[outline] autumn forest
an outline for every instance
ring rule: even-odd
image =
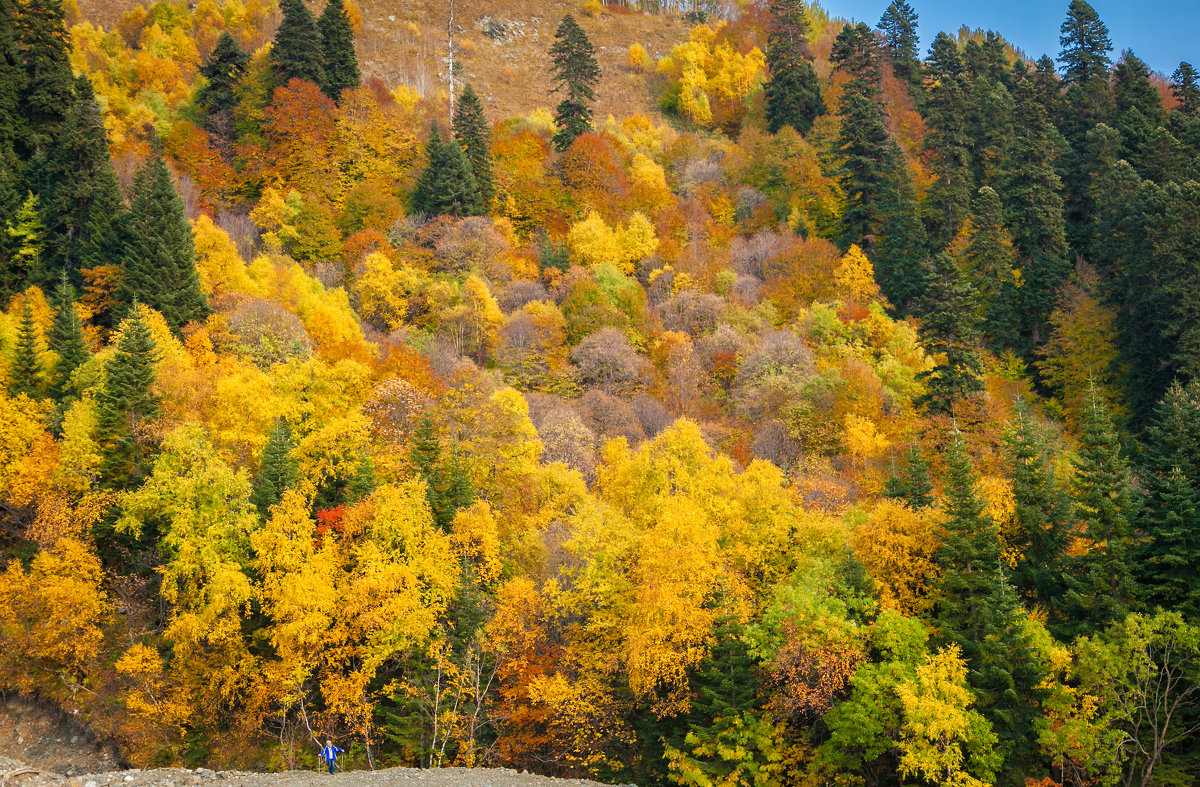
[[[540,85],[533,112],[506,107],[486,90],[478,48],[533,34],[449,0],[432,3],[438,26],[399,14],[402,35],[438,54],[432,79],[383,79],[361,43],[375,0],[167,0],[123,7],[108,28],[67,0],[0,0],[0,693],[27,695],[79,718],[130,764],[277,770],[316,767],[315,739],[336,738],[350,768],[494,766],[616,783],[775,787],[809,785],[1192,785],[1200,776],[1200,168],[1200,76],[1186,61],[1168,75],[1113,47],[1105,22],[1086,0],[1062,0],[1061,51],[1033,58],[996,32],[962,29],[920,47],[919,2],[892,1],[876,25],[847,22],[804,0],[541,2],[550,33],[503,78]],[[672,32],[669,44],[593,44],[615,25]]]

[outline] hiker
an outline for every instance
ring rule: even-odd
[[[326,746],[321,750],[320,757],[327,763],[330,774],[334,774],[337,759],[337,755],[343,753],[342,749],[333,746],[331,740],[326,740]]]

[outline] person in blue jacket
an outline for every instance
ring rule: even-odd
[[[334,774],[337,759],[337,755],[343,753],[342,749],[333,746],[331,740],[327,740],[326,745],[321,751],[320,755],[321,759],[325,761],[328,767],[330,774]]]

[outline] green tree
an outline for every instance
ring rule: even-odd
[[[270,53],[270,60],[274,70],[276,84],[285,85],[292,79],[300,79],[319,85],[324,84],[325,78],[323,64],[323,45],[321,33],[311,13],[303,0],[282,0],[280,7],[282,16]]]
[[[246,73],[250,63],[250,56],[237,42],[228,31],[223,31],[206,62],[200,68],[200,73],[206,80],[196,95],[196,103],[209,119],[218,114],[231,112],[238,103],[238,87]]]
[[[594,54],[594,48],[589,38],[570,13],[564,16],[555,33],[555,42],[550,49],[553,79],[557,84],[552,93],[565,92],[565,96],[556,108],[554,118],[557,130],[552,139],[556,151],[565,151],[578,136],[592,129],[592,112],[590,104],[595,98],[594,87],[602,75]]]
[[[43,267],[43,255],[46,233],[39,210],[39,201],[36,195],[29,192],[17,212],[6,228],[6,234],[13,241],[11,257],[7,261],[3,284],[6,290],[18,290],[27,280],[40,278]]]
[[[70,397],[78,396],[80,392],[74,387],[72,376],[76,370],[92,357],[83,332],[83,326],[76,306],[74,291],[64,275],[55,293],[54,304],[54,317],[49,338],[49,348],[57,357],[50,371],[47,391],[52,398],[60,402]]]
[[[1083,420],[1083,433],[1078,454],[1072,461],[1075,473],[1070,487],[1078,536],[1088,545],[1086,551],[1068,559],[1065,579],[1067,588],[1062,606],[1064,619],[1063,633],[1072,636],[1098,630],[1123,619],[1131,607],[1136,591],[1130,567],[1135,547],[1133,528],[1134,516],[1132,478],[1128,464],[1122,455],[1119,438],[1103,399],[1093,386]]]
[[[22,394],[34,399],[44,398],[44,384],[42,379],[41,344],[40,330],[36,324],[30,304],[26,301],[23,307],[13,359],[9,372],[8,389],[9,396],[14,397]]]
[[[970,118],[965,79],[945,74],[931,85],[927,114],[928,133],[925,140],[926,157],[935,180],[930,187],[923,207],[931,248],[944,249],[961,229],[970,210],[973,179],[968,122]]]
[[[355,51],[353,30],[342,0],[329,0],[316,23],[320,33],[323,58],[323,79],[320,83],[323,92],[335,101],[339,99],[343,90],[357,87],[360,83],[360,74]]]
[[[949,77],[959,77],[964,75],[961,54],[956,40],[945,32],[939,32],[931,45],[928,57],[924,67],[925,73],[931,82],[936,83]]]
[[[65,14],[61,0],[27,0],[16,3],[13,24],[18,62],[25,68],[20,82],[19,104],[24,123],[17,152],[27,161],[36,153],[47,154],[56,143],[65,116],[72,104],[75,82],[69,60],[70,42],[65,22]]]
[[[875,210],[878,214],[878,234],[871,256],[877,281],[883,293],[898,313],[905,314],[919,306],[926,292],[928,272],[923,264],[930,246],[925,226],[921,219],[916,193],[902,153],[892,139],[886,154],[886,170]]]
[[[1171,92],[1177,103],[1177,110],[1186,115],[1196,115],[1200,108],[1200,85],[1198,81],[1197,73],[1191,64],[1185,61],[1180,63],[1171,78]]]
[[[884,34],[894,73],[899,80],[908,86],[914,96],[923,97],[923,75],[918,53],[919,37],[917,31],[918,13],[904,0],[893,0],[887,8],[881,18],[879,28]]]
[[[949,254],[942,252],[932,257],[928,289],[922,310],[922,339],[929,353],[943,358],[933,369],[920,373],[928,389],[917,402],[931,413],[949,413],[955,400],[982,392],[982,362],[978,347],[978,320],[975,314],[975,293]]]
[[[900,474],[889,479],[885,492],[886,496],[897,499],[901,499],[914,509],[924,509],[932,506],[934,502],[933,486],[928,465],[918,443],[914,442],[905,457],[904,467]]]
[[[978,311],[985,345],[994,352],[999,353],[1019,346],[1020,317],[1018,310],[1018,291],[1015,276],[1017,257],[1012,240],[1004,224],[1004,210],[999,196],[992,188],[985,186],[979,190],[974,201],[970,224],[971,232],[962,258],[972,285],[978,293]]]
[[[770,133],[776,133],[782,128],[789,125],[802,134],[808,132],[815,118],[825,111],[815,70],[812,65],[808,47],[808,28],[803,0],[770,0],[770,17],[766,56],[769,78],[764,86],[767,126]]]
[[[179,331],[187,322],[205,319],[208,313],[207,302],[201,290],[195,262],[195,252],[191,226],[186,216],[183,204],[169,173],[160,148],[135,174],[132,190],[130,217],[131,241],[117,296],[128,307],[139,301],[160,312],[175,331]]]
[[[107,211],[120,198],[109,150],[109,144],[100,107],[95,98],[90,79],[82,75],[77,81],[74,100],[65,118],[54,150],[48,154],[44,169],[45,187],[41,203],[43,219],[46,225],[47,255],[36,284],[46,290],[65,272],[75,285],[81,282],[79,271],[85,266],[84,255],[91,241],[90,231],[101,223],[92,221],[96,210]]]
[[[1013,584],[1026,602],[1048,610],[1061,593],[1060,578],[1067,537],[1068,499],[1058,487],[1053,468],[1053,460],[1042,437],[1037,431],[1030,415],[1023,405],[1017,409],[1015,421],[1006,432],[1004,441],[1009,477],[1012,483],[1014,504],[1012,527],[1007,539],[1009,548],[1018,553],[1012,573]]]
[[[426,149],[428,163],[418,180],[412,202],[413,210],[433,216],[440,215],[465,216],[474,215],[478,212],[480,204],[479,190],[468,158],[462,147],[455,141],[443,142],[437,125],[433,123]]]
[[[426,482],[426,495],[435,523],[445,531],[449,530],[458,510],[470,506],[475,498],[475,491],[468,468],[459,449],[455,446],[448,457],[444,456],[432,419],[426,414],[419,423],[410,446],[409,461]]]
[[[1071,0],[1067,18],[1060,27],[1060,44],[1063,48],[1058,57],[1063,66],[1063,81],[1069,85],[1082,85],[1097,77],[1106,78],[1111,61],[1107,54],[1113,49],[1108,30],[1092,6],[1084,0]]]
[[[475,179],[479,203],[474,211],[479,215],[485,215],[489,212],[494,192],[494,180],[490,147],[490,132],[481,102],[470,83],[467,82],[456,103],[453,124],[454,138],[463,149]]]
[[[278,503],[286,491],[295,487],[299,479],[297,462],[291,453],[294,447],[290,426],[282,419],[276,419],[262,453],[259,472],[255,479],[250,499],[263,517],[268,517],[270,508]]]
[[[104,365],[103,381],[95,398],[96,425],[94,435],[101,459],[100,474],[105,485],[112,489],[122,490],[136,487],[151,472],[156,441],[150,429],[159,416],[159,397],[153,389],[156,380],[159,352],[139,310],[121,324],[115,353]]]

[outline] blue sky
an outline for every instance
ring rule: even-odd
[[[1200,68],[1200,0],[1089,0],[1109,29],[1114,48],[1114,62],[1123,49],[1131,49],[1154,70],[1169,76],[1183,59]],[[907,0],[918,14],[923,57],[937,32],[943,30],[953,33],[962,25],[996,31],[1035,59],[1045,53],[1056,59],[1059,51],[1059,28],[1065,17],[1070,0],[977,0],[971,3],[957,0]],[[819,0],[832,16],[849,18],[875,25],[891,0]]]

